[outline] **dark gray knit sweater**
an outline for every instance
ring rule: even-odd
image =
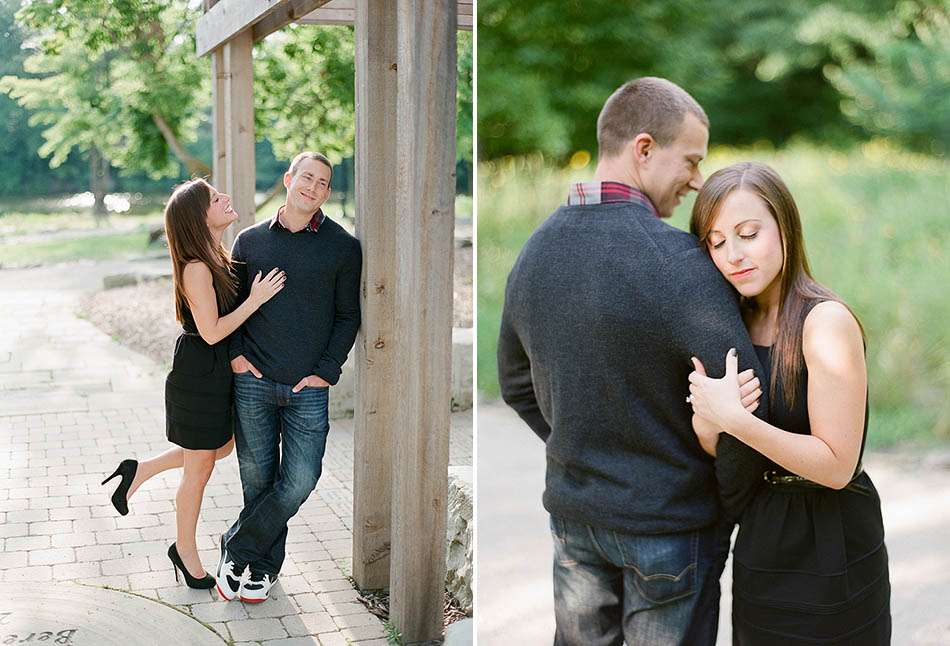
[[[554,515],[608,529],[641,534],[675,533],[713,525],[720,517],[715,469],[721,469],[724,503],[733,516],[761,474],[755,453],[726,434],[720,438],[718,468],[700,447],[691,428],[691,407],[686,402],[691,355],[699,357],[711,377],[722,377],[726,352],[733,346],[738,352],[740,371],[752,367],[763,374],[738,309],[736,296],[693,236],[662,222],[641,206],[628,202],[560,207],[530,237],[509,275],[498,347],[499,378],[503,398],[546,443],[547,469],[543,506]],[[768,410],[764,395],[758,411]]]
[[[265,275],[275,266],[286,272],[287,279],[284,288],[247,319],[244,325],[231,336],[229,351],[231,359],[242,354],[270,380],[293,386],[308,375],[315,374],[335,385],[341,376],[341,367],[354,343],[360,323],[359,295],[362,260],[360,242],[336,223],[325,216],[316,233],[305,229],[295,234],[268,219],[243,230],[234,240],[232,255],[240,283],[239,299],[243,300],[249,294],[250,282],[259,270]]]

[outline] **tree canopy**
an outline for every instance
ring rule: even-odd
[[[95,150],[123,173],[146,173],[152,178],[210,174],[210,151],[207,141],[199,141],[210,117],[210,61],[195,54],[194,28],[201,12],[196,3],[183,0],[33,0],[23,4],[12,21],[18,0],[0,0],[0,31],[9,30],[0,47],[10,50],[10,63],[5,55],[0,70],[0,115],[6,110],[19,129],[27,119],[33,128],[30,149],[48,160],[53,169],[77,153],[87,155]],[[266,140],[277,158],[288,160],[299,150],[318,149],[338,161],[354,153],[354,47],[352,27],[291,25],[257,44],[254,49],[256,134],[259,140]],[[462,33],[459,39],[459,123],[457,141],[460,159],[472,160],[472,34]],[[44,143],[37,145],[37,133],[42,133]]]
[[[889,136],[910,147],[941,155],[950,145],[950,51],[949,0],[804,0],[794,3],[775,3],[762,0],[630,0],[610,2],[517,0],[480,0],[478,10],[479,58],[479,145],[481,158],[538,152],[560,159],[576,150],[596,151],[596,117],[606,97],[625,80],[646,75],[662,76],[682,85],[704,106],[712,122],[712,141],[745,145],[764,140],[778,146],[795,137],[836,145],[875,135]]]

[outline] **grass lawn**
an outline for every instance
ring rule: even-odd
[[[137,257],[160,250],[158,246],[147,246],[149,232],[147,228],[135,232],[80,237],[21,243],[0,243],[0,268],[7,268],[47,264],[83,259],[100,260]]]
[[[782,151],[716,148],[702,167],[705,175],[736,161],[756,159],[773,165],[789,185],[802,215],[809,261],[817,279],[840,295],[858,314],[867,332],[871,413],[869,443],[877,447],[910,441],[926,443],[950,438],[950,324],[950,300],[946,297],[950,276],[950,220],[946,206],[950,201],[950,162],[906,153],[882,143],[871,143],[846,153],[795,145]],[[479,166],[477,274],[478,304],[478,390],[488,400],[498,396],[495,350],[506,277],[524,242],[537,225],[565,200],[570,181],[589,179],[594,165],[581,170],[557,170],[536,159],[508,159]],[[669,221],[675,226],[686,229],[692,205],[692,196]]]
[[[42,200],[24,201],[0,200],[0,268],[11,268],[84,259],[99,260],[134,257],[157,252],[160,248],[156,245],[146,246],[148,232],[163,223],[162,206],[155,196],[149,196],[149,208],[141,208],[133,214],[112,214],[104,226],[122,231],[98,231],[93,217],[88,211],[47,208]],[[281,193],[256,212],[256,221],[271,218],[285,198]],[[470,196],[458,195],[456,199],[456,219],[472,218],[472,200]],[[339,201],[330,201],[323,208],[329,217],[341,222],[344,208]],[[351,224],[356,211],[352,199],[346,206],[347,223]]]

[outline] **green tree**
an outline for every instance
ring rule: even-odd
[[[354,44],[352,27],[293,25],[288,26],[257,45],[254,58],[256,131],[270,139],[276,158],[289,160],[300,150],[321,150],[335,162],[353,154],[354,132]]]
[[[166,3],[153,0],[131,0],[115,3],[104,0],[37,0],[22,7],[17,19],[36,34],[37,48],[24,63],[34,78],[6,77],[0,83],[0,88],[35,112],[30,121],[48,126],[43,134],[46,141],[41,154],[52,154],[51,165],[55,167],[74,149],[89,151],[94,142],[97,150],[114,165],[129,172],[143,170],[155,178],[178,173],[178,161],[192,173],[208,174],[209,167],[189,153],[182,141],[193,141],[200,116],[207,103],[207,72],[195,55],[193,25],[199,15],[184,2]]]
[[[628,79],[644,75],[664,76],[683,86],[702,103],[712,121],[712,141],[743,145],[765,139],[779,145],[796,136],[824,143],[843,144],[882,133],[924,150],[947,140],[948,82],[948,0],[804,0],[794,3],[774,3],[761,0],[639,0],[547,3],[540,0],[479,0],[479,144],[483,158],[539,151],[556,159],[580,149],[596,149],[595,117],[609,93]]]
[[[472,85],[473,71],[473,41],[472,32],[458,31],[458,50],[457,55],[458,71],[457,94],[457,158],[472,163],[474,152],[473,123],[473,89]]]
[[[336,161],[352,155],[354,150],[354,74],[354,32],[353,27],[290,25],[257,45],[254,62],[255,80],[255,113],[256,129],[270,140],[277,158],[291,159],[297,151],[308,149],[320,150]],[[472,72],[473,58],[471,32],[460,32],[458,38],[458,58],[457,157],[472,161]]]
[[[891,137],[914,149],[942,155],[950,148],[950,0],[924,2],[900,2],[888,13],[868,15],[854,9],[824,6],[809,17],[800,27],[800,41],[826,43],[836,51],[836,62],[823,70],[826,76],[843,97],[842,110],[848,119],[873,133]]]
[[[200,15],[198,8],[181,0],[169,3],[152,0],[33,0],[19,11],[18,20],[33,36],[36,46],[25,63],[28,73],[7,75],[0,82],[0,88],[31,112],[31,123],[44,126],[41,154],[50,155],[52,167],[62,163],[72,151],[82,151],[94,160],[98,154],[126,173],[145,172],[154,178],[174,176],[211,173],[209,167],[193,153],[200,123],[207,122],[209,107],[209,63],[195,55],[194,27]],[[354,49],[352,28],[291,25],[256,45],[254,55],[257,135],[268,140],[276,157],[287,160],[303,148],[321,149],[337,161],[354,153]],[[464,33],[460,39],[458,148],[471,160],[472,35]],[[207,155],[206,140],[198,147]]]
[[[0,157],[3,161],[3,172],[0,176],[0,195],[21,195],[26,192],[41,191],[48,193],[62,191],[78,190],[88,185],[88,170],[74,155],[54,173],[50,172],[45,161],[36,154],[43,142],[40,128],[28,125],[29,112],[8,96],[0,92]],[[7,75],[24,76],[23,63],[28,54],[22,47],[25,36],[13,17],[20,6],[20,0],[0,0],[0,78]]]

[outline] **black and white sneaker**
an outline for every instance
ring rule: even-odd
[[[259,603],[265,601],[268,597],[269,591],[276,582],[277,578],[265,573],[258,573],[251,570],[246,580],[244,580],[240,588],[240,598],[242,602],[249,603]]]
[[[245,565],[237,565],[225,547],[223,534],[220,541],[221,547],[221,556],[216,573],[216,586],[220,596],[224,600],[229,601],[235,598],[238,594],[241,588],[243,573]]]

